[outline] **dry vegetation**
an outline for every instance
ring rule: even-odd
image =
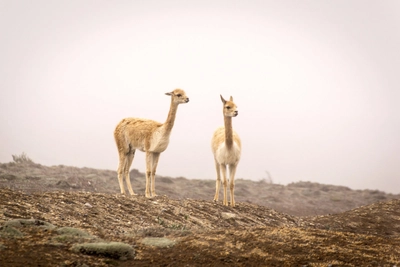
[[[353,190],[343,187],[304,182],[295,183],[285,186],[238,179],[236,189],[237,207],[231,208],[211,201],[214,194],[215,180],[190,180],[183,178],[157,177],[156,182],[157,191],[161,196],[152,199],[144,198],[144,175],[136,170],[131,171],[132,185],[135,191],[141,195],[133,197],[120,195],[115,171],[59,166],[48,167],[37,164],[27,158],[0,165],[0,266],[225,266],[395,266],[400,264],[400,196],[369,190]]]

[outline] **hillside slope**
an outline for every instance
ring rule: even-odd
[[[360,206],[391,199],[400,199],[400,195],[387,194],[376,190],[352,190],[343,186],[337,186],[306,182],[293,183],[286,186],[266,183],[265,181],[256,182],[248,180],[236,179],[235,195],[237,203],[252,203],[272,208],[278,211],[297,216],[324,215],[343,212]],[[61,165],[49,167],[27,161],[20,162],[0,163],[0,187],[23,190],[25,192],[48,192],[61,190],[68,192],[91,192],[116,194],[120,193],[116,171],[70,167]],[[156,191],[158,195],[164,195],[174,199],[212,200],[215,193],[215,180],[204,180],[188,179],[181,177],[176,178],[157,176],[156,181]],[[132,186],[136,194],[144,195],[145,187],[145,175],[134,169],[131,173]]]
[[[61,191],[34,193],[26,193],[16,190],[0,189],[0,266],[189,266],[349,266],[397,266],[400,262],[400,200],[385,201],[362,207],[339,214],[309,217],[298,217],[281,213],[266,207],[241,202],[236,208],[226,207],[212,201],[185,199],[174,199],[164,196],[148,199],[143,196],[125,197],[116,194],[83,192],[65,192]],[[116,252],[97,255],[84,250],[75,251],[74,248],[83,244],[104,244],[104,242],[122,242],[134,252],[134,256],[120,255]],[[66,234],[73,230],[75,234]]]

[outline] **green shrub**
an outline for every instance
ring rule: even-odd
[[[129,245],[124,243],[118,242],[111,242],[107,243],[103,242],[97,243],[89,243],[77,244],[72,247],[72,251],[82,253],[87,255],[91,255],[100,256],[116,259],[125,260],[134,257],[134,249]]]
[[[63,235],[77,236],[82,237],[90,237],[92,236],[88,233],[80,229],[71,227],[61,227],[63,228],[58,228],[56,231],[58,234]]]
[[[64,243],[76,243],[81,242],[79,243],[85,242],[96,241],[99,239],[95,236],[93,236],[83,230],[71,227],[61,227],[63,228],[58,228],[56,231],[58,235],[52,238],[54,241]]]
[[[0,228],[0,237],[13,238],[18,238],[23,236],[23,233],[11,226],[6,225],[1,227]]]
[[[57,228],[52,224],[41,220],[33,219],[12,219],[14,220],[7,221],[5,224],[5,226],[17,227],[30,226],[36,226],[42,228],[51,230],[55,228]]]
[[[85,242],[96,241],[97,239],[97,238],[90,236],[86,237],[63,234],[62,235],[58,235],[53,237],[52,240],[57,243],[80,243]]]
[[[156,237],[147,237],[142,240],[142,243],[149,246],[164,247],[171,247],[175,245],[175,241],[172,240],[167,238],[161,237],[162,238]]]

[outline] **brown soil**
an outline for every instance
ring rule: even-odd
[[[189,180],[181,178],[158,177],[156,189],[159,194],[168,191],[164,195],[150,199],[143,196],[123,196],[119,194],[115,176],[110,181],[104,173],[115,174],[115,172],[67,167],[47,167],[37,164],[29,165],[9,163],[0,165],[0,246],[0,266],[226,266],[400,266],[400,201],[398,195],[392,195],[377,191],[359,191],[346,188],[303,182],[285,186],[242,180],[242,188],[237,198],[238,206],[233,208],[212,202],[213,190],[207,183],[215,185],[214,181]],[[88,255],[72,249],[76,244],[106,242],[126,243],[133,248],[135,255],[131,257],[116,257],[110,254]],[[59,234],[62,227],[72,227],[85,231],[87,235],[64,236]],[[203,188],[210,193],[206,198],[182,196],[190,192],[201,192]],[[258,198],[266,197],[270,202],[257,203],[251,200],[258,190],[264,192]],[[305,202],[299,200],[296,207],[294,199],[306,198],[308,203],[305,208],[299,207]],[[133,183],[136,193],[143,194],[142,185]],[[141,175],[138,171],[133,181],[140,183]],[[344,210],[335,213],[334,204]],[[343,195],[352,196],[344,200],[336,198]],[[179,187],[183,181],[189,190]],[[301,212],[300,216],[294,212],[288,212],[284,209]],[[310,200],[317,206],[313,209]],[[275,189],[274,193],[268,192],[271,188]]]

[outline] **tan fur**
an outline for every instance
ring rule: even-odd
[[[229,171],[230,195],[230,203],[233,208],[235,206],[234,193],[234,180],[236,169],[240,159],[241,153],[241,141],[237,133],[232,128],[232,118],[238,115],[237,107],[233,101],[232,95],[229,101],[227,101],[220,95],[223,105],[224,127],[219,127],[214,133],[212,139],[212,151],[214,155],[215,165],[217,174],[216,185],[216,191],[214,201],[218,201],[221,182],[221,172],[223,177],[224,194],[223,205],[228,205],[227,194],[227,166]]]
[[[129,172],[135,153],[136,149],[146,153],[146,189],[145,193],[146,197],[156,196],[155,189],[155,174],[160,154],[167,149],[169,143],[169,139],[176,115],[178,104],[190,102],[184,91],[180,89],[175,89],[174,91],[165,94],[171,96],[171,104],[168,116],[166,122],[163,124],[152,120],[136,118],[125,118],[117,125],[114,132],[114,136],[118,150],[119,156],[118,178],[121,191],[125,195],[124,180],[131,195],[135,195],[132,189],[130,181]]]

